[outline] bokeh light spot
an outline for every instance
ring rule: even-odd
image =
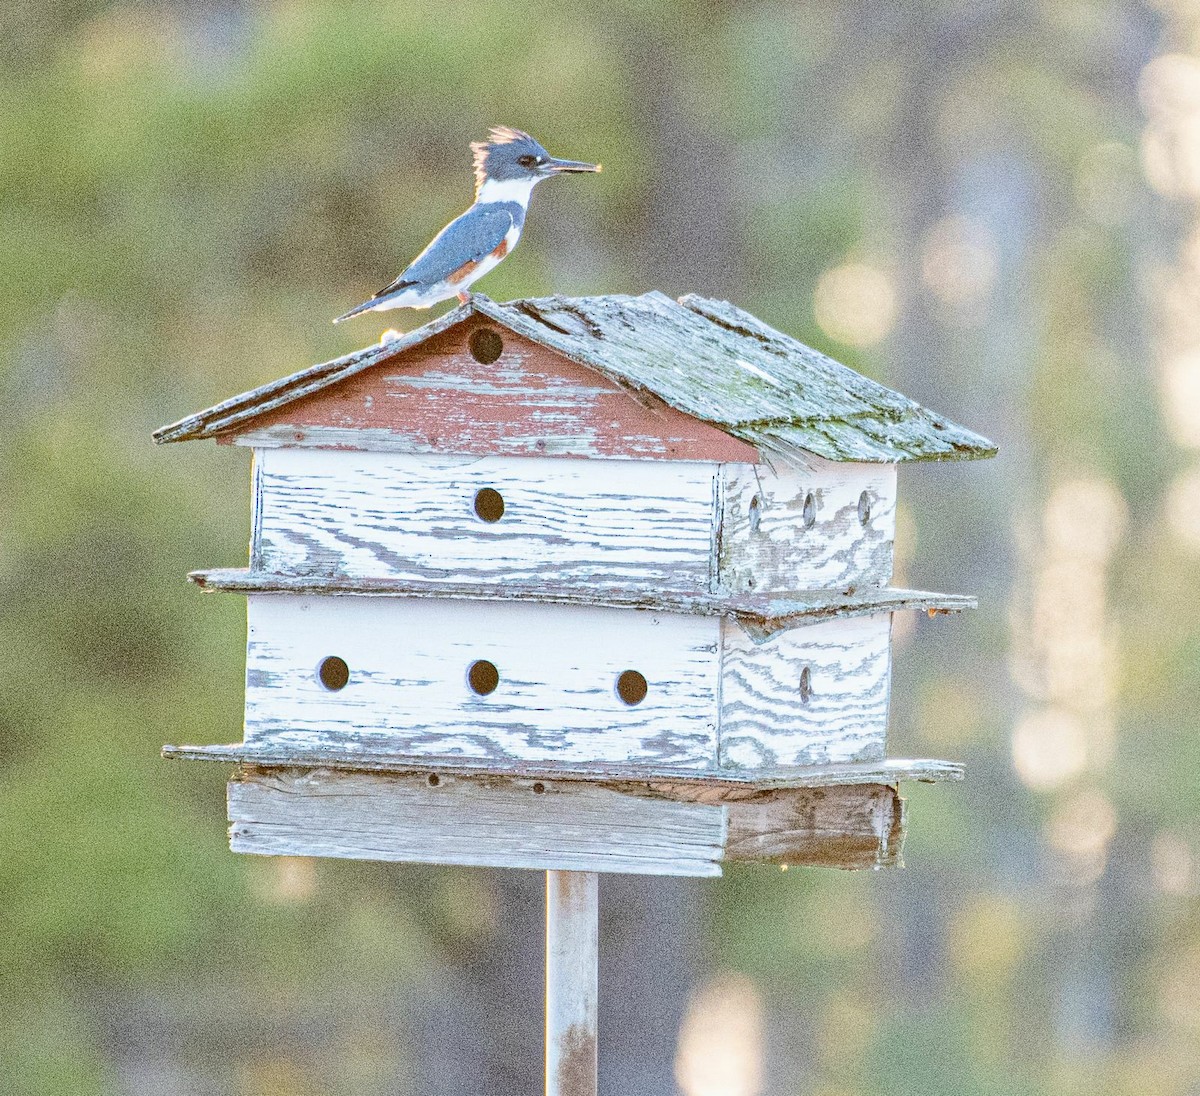
[[[756,1096],[763,1091],[763,1002],[760,992],[750,979],[738,973],[723,973],[700,987],[691,1000],[680,1031],[675,1068],[676,1079],[686,1096]]]
[[[880,343],[893,329],[897,315],[898,304],[892,280],[884,271],[864,263],[850,262],[828,270],[820,276],[814,296],[814,312],[817,323],[831,337],[849,346],[866,347]]]

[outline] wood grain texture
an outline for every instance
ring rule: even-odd
[[[603,783],[494,777],[474,778],[428,772],[386,774],[318,768],[265,768],[244,764],[227,788],[231,847],[237,852],[540,869],[710,876],[720,874],[720,862],[749,862],[858,869],[900,865],[905,825],[903,802],[893,787],[876,784],[770,790],[704,787],[683,783]]]
[[[689,462],[575,461],[560,458],[458,457],[269,448],[256,453],[256,528],[251,553],[259,568],[293,575],[384,578],[502,585],[516,583],[596,587],[617,586],[632,593],[649,591],[708,592],[711,583],[715,465]],[[495,522],[483,521],[475,510],[476,493],[491,488],[503,497],[503,515]]]
[[[717,620],[611,609],[504,603],[480,607],[471,603],[372,598],[341,599],[264,594],[250,596],[246,704],[246,742],[303,748],[327,746],[424,756],[450,756],[530,761],[605,762],[712,768],[716,755]],[[650,684],[647,699],[633,707],[621,702],[614,688],[619,673],[636,668]],[[489,660],[498,668],[500,684],[489,696],[476,695],[467,684],[468,667],[477,660]],[[318,667],[326,656],[342,657],[349,667],[349,685],[331,692],[319,682]]]
[[[726,833],[726,815],[722,806],[632,796],[597,785],[516,780],[479,782],[443,775],[433,787],[426,775],[403,776],[316,769],[258,769],[246,766],[227,787],[231,848],[236,852],[520,868],[688,876],[717,876]]]
[[[809,789],[792,789],[740,795],[728,793],[721,799],[728,812],[728,834],[724,860],[838,868],[849,870],[901,866],[906,819],[903,801],[894,787],[872,784]]]
[[[246,434],[221,439],[245,445],[366,448],[414,453],[465,453],[478,455],[607,457],[698,461],[758,461],[754,447],[707,423],[676,410],[647,392],[636,397],[615,381],[532,340],[475,317],[339,383],[258,416]],[[470,354],[470,338],[482,326],[496,332],[503,340],[503,355],[495,362],[483,365]]]
[[[890,613],[866,617],[828,621],[778,632],[764,640],[755,640],[730,620],[722,622],[721,700],[719,755],[721,767],[749,768],[821,765],[840,762],[863,762],[883,759],[885,752],[890,680]],[[805,671],[811,695],[803,699]]]
[[[844,591],[865,586],[885,586],[892,573],[897,471],[894,465],[831,462],[814,456],[807,459],[808,468],[781,466],[773,468],[728,463],[722,467],[718,572],[718,587],[732,593],[763,592],[780,593],[820,589]],[[860,517],[864,493],[869,511],[865,524]]]
[[[587,762],[544,762],[456,756],[427,757],[374,751],[359,744],[293,746],[269,741],[261,743],[238,743],[207,745],[164,745],[161,752],[164,759],[257,765],[264,767],[317,767],[387,773],[438,772],[467,776],[510,776],[598,782],[639,782],[649,788],[658,782],[708,789],[769,790],[779,788],[809,788],[878,784],[959,782],[966,776],[963,764],[939,759],[888,758],[875,762],[739,770],[710,768],[693,770],[638,764]]]
[[[888,613],[790,628],[764,638],[748,634],[734,621],[613,609],[498,603],[481,610],[471,603],[368,598],[350,600],[266,594],[250,597],[246,708],[246,742],[295,746],[348,746],[420,756],[458,755],[502,760],[671,765],[686,769],[782,767],[881,760],[885,752],[890,664]],[[614,685],[624,670],[637,670],[650,686],[646,700],[631,707],[620,700]],[[476,695],[467,683],[468,668],[478,659],[496,666],[501,685],[490,695]],[[349,666],[349,685],[334,692],[322,685],[317,668],[331,655]]]

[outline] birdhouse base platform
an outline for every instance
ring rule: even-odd
[[[862,869],[900,865],[905,829],[904,801],[896,788],[899,780],[937,781],[962,779],[963,767],[942,761],[900,760],[748,773],[623,772],[585,765],[571,768],[515,764],[498,773],[495,762],[292,751],[242,745],[164,747],[165,757],[237,762],[240,768],[227,787],[231,848],[238,852],[552,870],[716,877],[728,861]]]

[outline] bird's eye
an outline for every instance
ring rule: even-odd
[[[538,161],[537,157],[533,155],[527,154],[519,157],[517,163],[521,166],[527,168],[531,168],[537,165]]]

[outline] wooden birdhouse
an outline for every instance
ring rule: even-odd
[[[950,762],[886,759],[893,612],[970,608],[971,598],[891,587],[898,463],[992,456],[993,444],[720,301],[644,295],[494,302],[481,295],[417,330],[252,390],[157,432],[159,442],[208,437],[254,450],[250,567],[193,573],[197,585],[248,596],[245,738],[239,745],[166,747],[169,756],[239,762],[229,797],[232,846],[241,851],[599,871],[711,875],[736,858],[858,867],[896,863],[904,828],[898,781],[955,779],[962,771]]]

